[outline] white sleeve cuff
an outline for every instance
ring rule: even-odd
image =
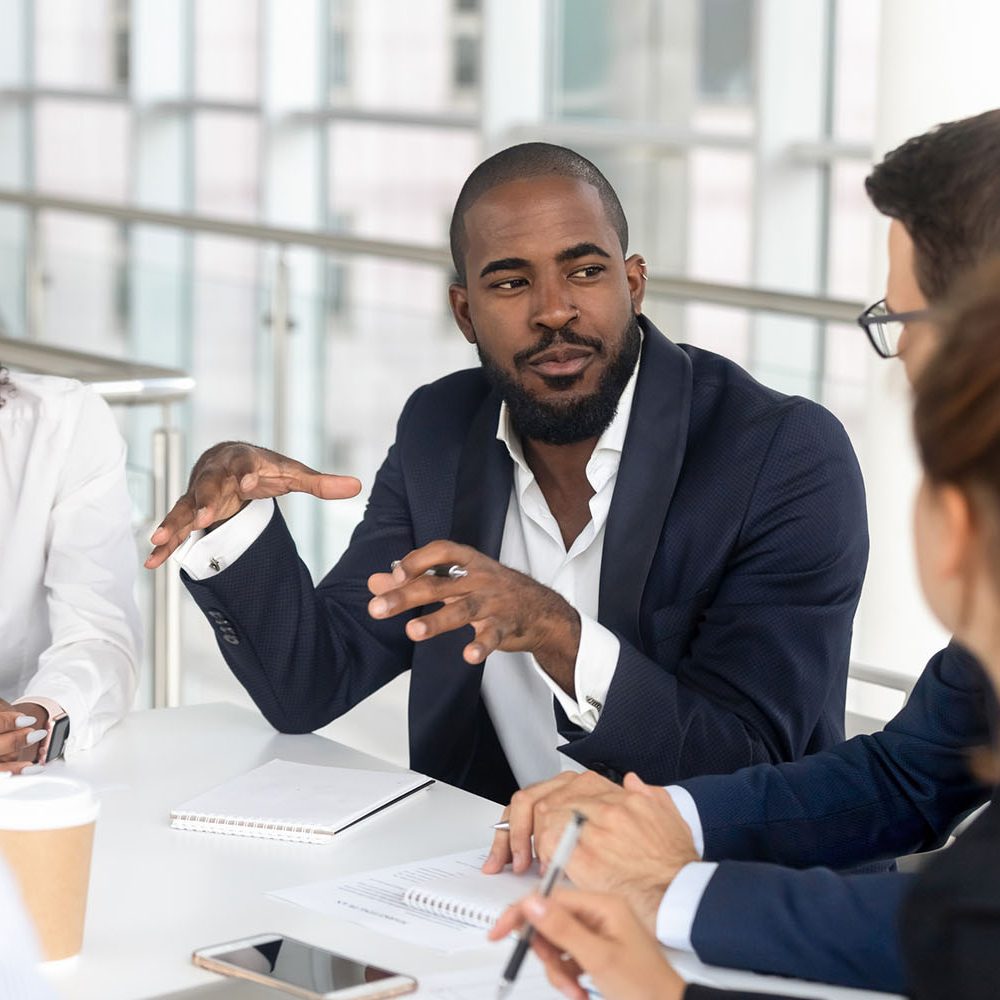
[[[713,862],[696,862],[685,865],[678,873],[664,895],[657,913],[656,934],[661,943],[668,947],[692,952],[691,935],[694,921],[704,893],[718,865]]]
[[[252,500],[241,512],[210,532],[202,530],[193,531],[186,541],[175,552],[172,557],[193,580],[201,580],[221,572],[242,556],[264,531],[272,518],[275,505],[272,499]]]
[[[703,829],[695,801],[688,791],[679,785],[669,785],[666,789],[682,818],[689,827],[696,853],[700,859],[704,857],[704,840]]]
[[[620,643],[617,636],[589,616],[580,614],[581,626],[580,641],[575,667],[574,685],[576,698],[569,695],[543,670],[532,655],[531,662],[548,686],[571,722],[590,733],[596,727],[616,669],[620,650]]]

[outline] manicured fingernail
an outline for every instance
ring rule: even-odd
[[[417,621],[410,624],[409,630],[412,638],[422,638],[427,632],[427,627],[425,623]]]
[[[406,572],[398,562],[392,567],[392,578],[398,582],[403,582],[407,579]]]
[[[37,720],[33,717],[23,715],[19,715],[15,720],[15,724],[17,728],[23,728],[33,726]]]
[[[45,766],[38,764],[32,764],[22,769],[19,773],[20,775],[31,774],[39,774],[45,772]]]
[[[385,614],[387,610],[387,604],[382,598],[375,598],[369,605],[370,614],[375,617],[379,617]]]
[[[248,474],[240,479],[240,489],[243,491],[248,491],[254,486],[254,477],[252,474]]]
[[[36,744],[45,738],[47,734],[47,730],[33,730],[28,736],[26,740],[26,745],[32,745]]]

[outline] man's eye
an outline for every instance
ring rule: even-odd
[[[521,287],[527,284],[526,280],[523,278],[509,278],[491,285],[492,287],[507,290],[509,290]]]
[[[600,265],[588,265],[578,269],[572,273],[572,277],[594,278],[603,272],[604,268]]]

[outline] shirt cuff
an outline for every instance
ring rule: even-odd
[[[701,900],[708,885],[718,866],[715,862],[694,862],[686,865],[680,870],[665,893],[658,909],[656,924],[656,934],[661,943],[668,947],[692,952],[691,937],[693,926]]]
[[[252,501],[240,512],[210,532],[203,530],[193,531],[188,538],[175,552],[172,557],[193,580],[202,580],[223,571],[245,553],[267,527],[273,515],[275,504],[271,498]]]
[[[690,830],[695,850],[699,858],[704,858],[704,836],[699,814],[694,799],[686,789],[678,785],[670,785],[665,789],[672,799],[682,818]]]
[[[566,693],[544,670],[531,655],[531,662],[550,689],[571,722],[590,733],[595,729],[605,702],[617,665],[621,645],[617,636],[589,616],[580,614],[581,626],[580,639],[574,674],[575,698]]]

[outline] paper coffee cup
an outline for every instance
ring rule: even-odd
[[[19,886],[23,901],[33,921],[44,960],[64,959],[77,954],[81,950],[95,824],[99,805],[88,785],[63,777],[39,775],[12,778],[0,783],[0,851]]]

